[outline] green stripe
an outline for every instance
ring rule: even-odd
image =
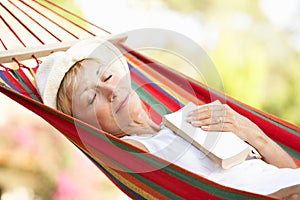
[[[246,106],[241,104],[233,99],[227,99],[225,95],[223,93],[223,95],[219,92],[209,88],[204,88],[210,93],[212,93],[216,95],[221,97],[222,96],[228,101],[244,109],[257,116],[262,118],[283,129],[287,130],[287,131],[296,135],[299,137],[300,137],[300,132],[293,129],[292,128],[285,125],[279,122],[273,120],[262,114],[257,112]],[[184,75],[180,74],[177,72],[169,68],[168,68],[172,73],[176,74],[181,77],[185,79],[189,78]],[[192,80],[188,80],[194,83],[200,87],[203,88],[201,84],[196,81]]]
[[[35,96],[33,92],[26,83],[16,70],[11,70],[11,71],[13,75],[19,82],[22,86],[33,99],[39,101],[39,99]]]
[[[248,111],[253,114],[266,120],[273,124],[275,126],[277,126],[289,132],[294,134],[299,137],[300,137],[300,132],[293,129],[279,122],[273,120],[262,114],[257,112],[246,106],[241,104],[238,102],[232,99],[226,99],[226,101],[228,101]],[[280,143],[282,142],[276,141],[280,146],[286,150],[289,154],[297,159],[300,159],[300,155],[298,151],[293,149],[287,145]],[[208,88],[208,91],[218,96],[222,96],[223,95],[218,92]],[[201,84],[195,81],[191,80],[191,82],[192,82],[203,88]],[[186,78],[185,77],[175,71],[174,72],[172,71],[174,73],[182,77],[182,78]],[[225,95],[224,98],[226,98]]]
[[[104,135],[94,130],[92,130],[88,127],[78,123],[75,125],[97,136],[99,136],[99,138],[103,139],[107,142],[110,142],[122,149],[135,156],[138,157],[144,161],[151,164],[159,169],[164,167],[166,165],[164,164],[146,156],[138,151],[129,147],[129,146],[119,142],[118,140],[111,140]],[[131,173],[132,176],[146,184],[151,185],[151,188],[153,188],[158,191],[161,191],[165,196],[169,196],[172,199],[181,199],[181,198],[162,187],[144,178],[138,174],[137,174],[120,164],[117,161],[110,159],[112,161],[122,169],[128,171],[126,172]],[[65,118],[63,118],[69,121],[71,121]]]
[[[160,169],[165,172],[170,174],[194,186],[199,188],[199,189],[215,195],[217,196],[229,198],[239,198],[254,199],[246,195],[240,194],[222,189],[216,187],[212,185],[207,184],[193,177],[188,176],[182,172],[170,167],[165,167],[164,163],[159,162],[156,160],[144,155],[139,153],[127,145],[121,143],[116,140],[111,140],[111,142],[122,149],[129,152],[138,153],[138,157],[144,161]],[[109,140],[105,135],[94,130],[88,127],[81,124],[76,123],[70,118],[64,116],[59,113],[42,106],[40,107],[44,109],[53,114],[82,128],[104,140]],[[136,178],[147,184],[151,184],[151,187],[163,192],[164,193],[172,196],[173,194],[161,187],[156,185],[150,181],[145,179],[139,175],[133,174]],[[147,98],[149,94],[144,90],[139,89],[139,93],[143,96]],[[154,102],[155,103],[159,103],[158,101],[151,97],[152,101],[148,101],[150,105]],[[35,103],[36,105],[40,105]]]
[[[257,112],[246,106],[242,105],[238,102],[232,99],[226,99],[226,98],[225,94],[222,94],[219,92],[209,88],[203,88],[207,90],[208,90],[209,93],[212,93],[216,95],[221,97],[222,96],[228,101],[239,106],[239,107],[243,108],[252,113],[265,119],[273,124],[277,124],[280,127],[290,132],[296,134],[294,135],[300,136],[300,132],[293,129],[292,128],[282,124],[279,122],[273,120],[260,113]],[[188,80],[191,82],[192,82],[202,88],[204,87],[198,82],[189,78],[188,76],[178,73],[177,71],[163,65],[160,66],[163,67],[170,71],[172,73],[177,75],[186,80]]]
[[[129,174],[143,183],[144,183],[149,186],[149,187],[157,191],[164,191],[164,194],[169,194],[164,196],[169,197],[172,199],[183,199],[177,195],[173,193],[172,193],[164,188],[147,179],[138,174],[135,173],[122,165],[118,162],[112,159],[106,155],[102,153],[101,153],[103,157],[104,157],[117,166],[125,172]],[[102,160],[99,162],[88,152],[87,152],[79,146],[74,143],[73,143],[76,147],[82,151],[90,157],[96,162],[100,165],[105,169],[105,170],[110,171],[106,169],[109,168],[118,174],[120,173],[116,172],[121,170],[116,170],[113,168],[109,167],[109,164],[105,164]],[[120,180],[118,181],[122,182],[125,185],[131,189],[128,185]],[[114,175],[110,173],[111,175],[117,179]],[[142,196],[144,196],[143,195],[137,192],[135,193],[137,193]],[[103,162],[104,164],[104,165],[102,164]],[[137,187],[139,186],[137,185],[136,185]],[[134,189],[133,191],[135,192]],[[121,174],[120,176],[122,176]],[[162,192],[161,194],[163,194]],[[151,187],[150,186],[151,184]]]
[[[266,116],[251,109],[245,106],[244,106],[237,102],[233,100],[229,100],[232,102],[235,102],[236,105],[240,105],[239,106],[244,108],[257,116],[259,116],[264,119],[272,123],[272,124],[277,126],[288,131],[289,132],[290,132],[298,136],[298,137],[300,136],[300,132],[293,129],[285,125],[280,123],[281,122],[274,121],[273,119],[269,118]]]
[[[150,187],[155,190],[158,191],[165,196],[170,198],[171,199],[183,199],[183,198],[177,195],[172,192],[169,191],[153,182],[148,179],[145,178],[137,173],[136,173],[125,167],[123,165],[116,161],[109,158],[110,161],[119,167],[127,173],[128,173],[136,179],[142,182]]]
[[[270,122],[275,125],[275,124],[281,128],[286,130],[298,136],[300,136],[300,132],[293,129],[285,125],[280,123],[280,122],[275,121],[262,114],[257,112],[246,106],[241,104],[238,102],[232,99],[226,99],[226,101],[229,101],[234,104],[239,106],[239,107],[243,108],[248,111],[257,116],[259,116],[264,119]],[[224,96],[218,92],[211,89],[209,89],[207,90],[211,93],[213,93],[218,96]],[[200,84],[194,81],[192,82],[198,85],[198,86],[203,87]],[[224,98],[226,98],[225,95]],[[178,75],[180,75],[179,73]]]
[[[254,197],[238,193],[224,189],[213,186],[215,185],[210,185],[200,180],[193,177],[187,175],[171,167],[167,167],[163,168],[164,164],[158,161],[147,156],[141,154],[127,145],[120,143],[116,140],[111,140],[111,142],[122,149],[133,153],[138,153],[138,157],[144,161],[158,168],[161,168],[161,170],[186,182],[202,190],[217,196],[230,199],[235,199],[239,198],[248,199],[260,199]],[[87,127],[81,124],[75,124],[91,133],[103,139],[108,140],[108,139],[105,135]],[[51,112],[66,120],[72,122],[70,123],[74,123],[74,121],[69,118],[64,117],[63,115],[58,115],[60,114],[52,111],[53,110],[48,110]],[[149,94],[144,90],[139,89],[137,93],[140,93],[143,98],[147,97]],[[152,184],[147,180],[143,180],[143,177],[139,177],[139,176],[140,175],[135,175],[137,179],[140,178],[139,179],[147,184]],[[153,100],[149,102],[150,106],[153,102],[158,103],[158,101],[153,98],[150,98]],[[134,88],[138,86],[134,83],[133,82]],[[165,189],[162,188],[163,192]],[[156,186],[152,186],[150,187],[154,187]],[[156,188],[157,190],[160,188]]]
[[[216,196],[229,198],[230,199],[235,199],[239,198],[248,199],[260,199],[255,197],[226,190],[226,189],[219,188],[213,185],[210,185],[205,182],[202,181],[191,176],[189,176],[182,172],[170,166],[165,166],[165,163],[160,162],[155,159],[152,158],[134,150],[130,148],[128,148],[128,146],[118,142],[119,141],[111,141],[113,144],[130,153],[135,156],[165,172],[191,185]],[[146,184],[150,184],[149,180],[147,180]],[[166,195],[168,194],[164,193],[162,194]]]
[[[153,107],[150,107],[153,109],[161,115],[163,115],[172,111],[163,104],[146,91],[145,89],[136,84],[133,80],[131,85],[133,89],[138,95],[140,97],[148,104]],[[160,109],[163,108],[165,109]],[[156,106],[153,106],[154,105]]]
[[[224,189],[218,187],[207,183],[191,176],[189,176],[181,172],[170,167],[167,168],[163,170],[182,180],[202,190],[219,197],[230,199],[259,199],[261,198],[251,196],[244,194],[236,193],[238,192],[231,191]]]
[[[103,134],[99,134],[98,132],[94,130],[90,130],[90,128],[85,126],[81,124],[77,124],[78,126],[91,133],[92,133],[109,142],[111,142],[115,145],[133,155],[152,165],[173,176],[176,174],[175,178],[176,177],[187,182],[188,183],[201,189],[214,194],[218,196],[219,194],[221,197],[225,194],[229,197],[237,197],[237,194],[231,192],[230,191],[228,195],[228,191],[211,186],[185,174],[173,168],[169,167],[165,167],[165,163],[160,162],[150,157],[140,153],[140,152],[134,149],[133,149],[127,145],[119,142],[120,141],[114,140],[110,140],[105,136]],[[141,175],[136,175],[132,174],[135,178],[139,179],[144,182],[141,177],[138,177]],[[145,184],[150,184],[149,180],[146,180]],[[238,197],[245,197],[245,195],[242,195],[238,194]],[[118,166],[125,169],[124,166],[121,166],[119,163]],[[166,195],[170,195],[171,194],[165,193],[162,194]],[[164,191],[165,189],[162,188],[160,189]],[[155,186],[150,186],[153,187]],[[234,194],[233,196],[231,195]]]
[[[7,88],[11,89],[6,83],[0,82],[0,85]]]
[[[126,151],[134,153],[138,153],[138,157],[142,159],[144,161],[158,168],[160,168],[165,172],[170,174],[194,186],[199,188],[204,191],[208,192],[217,196],[229,198],[234,198],[255,199],[252,197],[250,197],[246,195],[240,194],[215,187],[216,186],[206,184],[206,183],[193,177],[187,175],[173,168],[169,167],[167,167],[163,168],[164,164],[150,157],[140,153],[134,149],[125,144],[121,143],[117,140],[111,140],[109,141],[114,143],[113,144],[117,146]],[[109,140],[106,136],[105,135],[82,124],[76,123],[74,123],[75,121],[63,115],[62,115],[54,110],[50,109],[39,104],[32,100],[31,101],[31,102],[44,110],[53,114],[59,117],[60,118],[70,122],[82,128],[90,133],[95,135],[102,139],[107,140]],[[24,99],[29,99],[25,97],[24,97]],[[146,181],[148,184],[150,183]],[[162,190],[164,190],[163,187]]]
[[[277,141],[276,141],[284,150],[288,152],[288,154],[297,159],[300,160],[300,153],[297,151],[288,146],[281,143]]]

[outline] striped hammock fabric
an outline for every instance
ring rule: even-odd
[[[145,154],[140,150],[107,133],[97,129],[85,123],[46,106],[42,104],[33,82],[36,70],[42,57],[53,51],[64,49],[68,47],[64,41],[73,42],[83,38],[97,35],[76,25],[77,35],[63,41],[57,37],[69,33],[68,29],[59,31],[60,35],[48,27],[46,32],[58,38],[55,42],[64,43],[58,47],[40,42],[44,40],[37,32],[35,35],[43,47],[38,51],[33,52],[31,47],[27,45],[27,41],[20,36],[16,45],[8,43],[9,39],[0,34],[2,49],[0,60],[0,91],[18,103],[40,116],[57,129],[89,158],[99,169],[109,177],[111,181],[130,197],[134,199],[264,199],[268,197],[227,187],[220,185],[152,155]],[[184,75],[171,68],[142,55],[123,44],[119,44],[118,48],[123,52],[128,62],[132,79],[132,86],[150,111],[151,108],[151,117],[156,123],[160,123],[163,114],[175,111],[187,102],[192,101],[198,103],[208,103],[216,99],[228,105],[257,124],[267,135],[277,142],[290,154],[300,166],[300,128],[277,117],[251,107]],[[23,6],[21,10],[28,10],[34,13],[40,12],[39,17],[33,20],[47,20],[56,27],[55,22],[48,18],[49,15],[41,16],[45,9],[49,12],[48,8],[44,8],[47,3],[58,8],[64,9],[46,0],[43,5],[36,1],[9,0],[1,2],[2,11],[6,13],[5,17],[14,16],[13,13],[8,12],[12,7]],[[31,58],[35,63],[29,67],[18,60]],[[15,16],[15,23],[25,27],[25,23]],[[8,68],[8,61],[17,64],[17,69]],[[24,49],[24,53],[15,53],[9,49]],[[98,27],[97,30],[103,34],[109,34]],[[7,24],[7,28],[10,32],[14,28]],[[1,16],[2,24],[8,21]],[[41,26],[41,22],[33,22]],[[20,18],[26,20],[28,16],[26,17]],[[71,23],[67,19],[66,23]],[[13,48],[8,48],[9,44]]]

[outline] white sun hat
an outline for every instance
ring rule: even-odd
[[[57,94],[61,83],[65,75],[75,63],[81,60],[88,58],[97,58],[107,63],[114,61],[119,62],[123,65],[124,69],[128,70],[128,65],[125,59],[119,49],[112,44],[121,41],[125,41],[127,37],[124,35],[114,35],[107,38],[96,37],[85,39],[75,44],[66,51],[61,51],[55,52],[46,57],[43,62],[39,66],[37,71],[35,80],[37,89],[42,99],[44,104],[53,108],[57,109]]]

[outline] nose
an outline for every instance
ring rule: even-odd
[[[112,85],[104,84],[102,85],[98,85],[97,87],[97,91],[102,94],[104,98],[105,98],[109,101],[111,102],[117,97],[116,92],[116,87]]]

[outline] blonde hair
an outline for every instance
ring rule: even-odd
[[[83,61],[88,59],[83,59],[81,60],[76,62],[65,75],[60,85],[57,95],[57,109],[61,111],[66,114],[73,116],[72,107],[72,96],[74,87],[76,80],[77,74],[79,70],[83,65],[82,64]]]

